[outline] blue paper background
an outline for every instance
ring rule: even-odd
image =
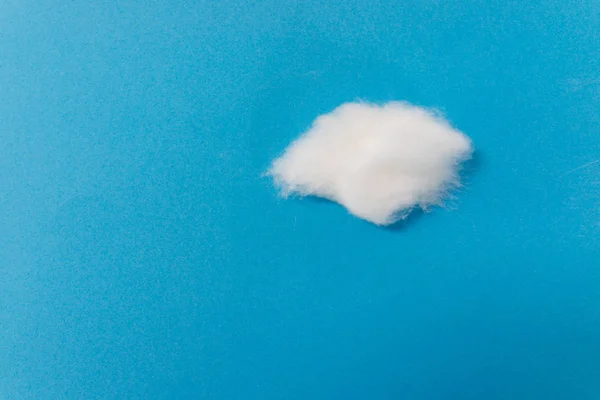
[[[510,1],[267,0],[116,2],[7,0],[0,2],[0,398],[5,399],[528,399],[597,399],[600,395],[600,161],[600,79],[600,5],[592,0]],[[437,108],[473,139],[479,153],[466,178],[468,184],[449,209],[416,216],[395,229],[380,229],[347,215],[343,208],[327,202],[279,200],[269,181],[260,176],[272,159],[318,115],[355,98],[379,102],[398,99]]]

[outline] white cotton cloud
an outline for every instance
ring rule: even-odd
[[[275,160],[268,172],[283,195],[316,196],[334,201],[342,205],[353,215],[379,225],[389,225],[406,216],[415,207],[427,208],[432,205],[440,205],[449,191],[459,185],[458,169],[461,163],[471,157],[473,150],[470,139],[452,126],[435,112],[401,102],[391,102],[380,106],[362,103],[351,103],[343,104],[332,112],[318,117],[309,130],[288,146],[281,157]]]

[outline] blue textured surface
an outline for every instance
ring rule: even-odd
[[[7,0],[0,4],[0,399],[426,399],[599,399],[600,390],[600,163],[585,165],[600,158],[600,6],[595,1],[407,1],[337,0],[326,2],[300,0],[107,2]],[[454,124],[473,138],[479,155],[453,208],[419,216],[394,229],[380,229],[351,217],[335,204],[313,201],[281,201],[261,174],[270,161],[318,115],[356,98],[374,101],[401,99],[442,109]]]

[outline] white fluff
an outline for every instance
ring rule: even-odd
[[[312,195],[332,200],[346,207],[348,211],[358,217],[379,225],[388,225],[404,217],[416,206],[426,209],[429,205],[439,205],[449,190],[459,185],[458,170],[460,163],[470,158],[473,150],[471,140],[434,112],[402,102],[391,102],[381,106],[362,103],[345,103],[330,113],[317,118],[310,129],[288,147],[282,156],[274,161],[268,172],[274,179],[283,196],[294,194],[302,196]]]

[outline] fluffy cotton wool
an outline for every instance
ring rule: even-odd
[[[404,217],[416,206],[426,209],[429,205],[439,205],[450,189],[459,185],[458,170],[460,163],[470,158],[472,153],[471,140],[435,112],[401,102],[392,102],[380,106],[362,103],[351,103],[343,104],[332,112],[318,117],[311,128],[288,147],[280,158],[275,160],[267,173],[272,176],[284,197],[294,194],[302,196],[312,195],[332,200],[346,207],[348,211],[358,217],[379,225],[388,225]]]

